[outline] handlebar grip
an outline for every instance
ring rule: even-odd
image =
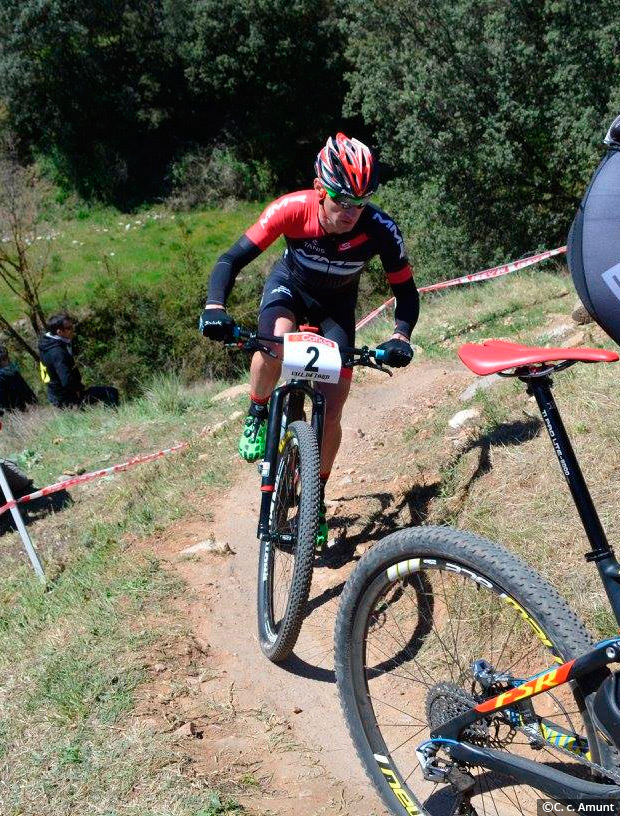
[[[375,352],[375,358],[377,361],[381,361],[387,354],[386,350],[384,349],[376,349]]]

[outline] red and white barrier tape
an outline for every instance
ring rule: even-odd
[[[99,470],[77,476],[51,485],[32,493],[6,503],[0,507],[0,515],[21,503],[26,503],[38,498],[52,494],[76,485],[91,481],[109,474],[121,472],[126,470],[135,465],[155,460],[171,453],[179,451],[189,446],[189,442],[183,442],[168,449],[161,450],[150,454],[135,456],[123,463]]]
[[[498,277],[534,264],[553,256],[566,252],[566,246],[546,251],[529,257],[460,277],[419,288],[420,293],[438,290],[444,288]],[[358,330],[370,322],[395,302],[395,298],[394,296],[357,322],[355,329]]]

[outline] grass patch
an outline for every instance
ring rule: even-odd
[[[206,779],[187,777],[188,758],[173,737],[134,712],[154,680],[151,655],[181,663],[188,634],[173,602],[186,589],[157,559],[135,545],[138,540],[162,531],[184,515],[210,522],[207,497],[215,485],[225,485],[230,473],[238,424],[224,424],[216,435],[200,436],[202,427],[222,422],[245,401],[213,403],[214,387],[184,388],[176,377],[156,377],[142,397],[113,411],[95,407],[82,411],[37,410],[31,414],[9,417],[2,435],[3,455],[13,453],[40,486],[65,473],[93,469],[189,439],[190,450],[71,490],[74,504],[58,512],[32,518],[29,530],[40,551],[50,583],[43,591],[23,556],[16,534],[5,531],[0,569],[0,811],[15,816],[43,816],[92,811],[110,816],[151,814],[191,816],[201,813],[243,813],[232,798],[211,788]]]
[[[262,211],[264,204],[239,202],[232,208],[206,208],[182,214],[171,212],[163,206],[132,215],[124,214],[112,208],[95,208],[82,210],[83,217],[57,223],[36,238],[42,253],[49,248],[55,260],[42,297],[43,308],[52,311],[62,306],[73,309],[84,304],[94,284],[107,276],[109,267],[128,279],[136,279],[147,285],[157,284],[170,274],[170,270],[181,265],[188,250],[195,254],[197,262],[204,270],[205,288],[209,271],[219,255],[241,235]],[[21,307],[12,294],[3,291],[3,312],[9,321],[21,317]]]
[[[521,342],[534,340],[540,333],[549,315],[560,312],[568,314],[575,296],[570,277],[566,273],[560,274],[537,267],[520,271],[504,278],[457,287],[439,292],[420,295],[420,318],[412,336],[412,341],[424,355],[434,358],[451,358],[462,342],[473,342],[488,337],[519,338]],[[384,316],[376,319],[360,331],[358,342],[375,345],[388,337],[394,327],[391,307]]]
[[[492,470],[473,487],[460,519],[461,525],[506,542],[550,579],[600,636],[610,636],[608,608],[596,571],[582,560],[589,546],[546,432],[541,433],[514,445],[497,445],[492,448]],[[617,397],[617,372],[612,365],[587,366],[583,365],[554,377],[554,395],[610,541],[617,540],[620,530],[617,508],[620,494],[616,479],[618,442],[617,424],[620,419],[620,402]],[[539,416],[536,407],[513,383],[498,387],[495,398],[514,421]]]
[[[62,475],[109,466],[134,455],[169,447],[183,440],[196,438],[204,426],[225,419],[230,410],[230,404],[213,404],[212,399],[227,383],[206,383],[191,389],[184,387],[177,375],[156,375],[145,389],[143,397],[123,403],[116,412],[97,405],[83,411],[73,410],[58,411],[50,408],[43,408],[24,414],[12,414],[6,419],[0,442],[0,455],[14,459],[39,484],[47,483]],[[211,481],[216,478],[218,472],[217,457],[204,468],[204,476],[214,466]]]
[[[601,637],[612,636],[616,627],[596,570],[583,560],[589,545],[547,434],[539,420],[538,408],[518,381],[506,381],[478,394],[467,404],[454,402],[444,416],[473,405],[481,411],[480,421],[440,469],[441,489],[433,507],[431,520],[460,527],[503,543],[545,576],[554,585],[593,632]],[[583,365],[554,376],[554,394],[610,542],[620,536],[620,523],[617,512],[620,493],[617,483],[618,424],[620,420],[620,401],[617,396],[617,369],[609,365],[587,366]],[[430,466],[430,452],[419,447],[421,460]],[[436,439],[429,445],[436,455],[440,442]],[[447,435],[447,425],[443,425],[443,437]]]
[[[468,403],[447,392],[444,399],[429,412],[422,409],[390,444],[390,458],[396,472],[413,477],[411,460],[429,483],[438,478],[440,484],[427,516],[428,523],[448,523],[503,543],[542,573],[561,593],[594,633],[603,637],[612,635],[616,627],[595,569],[583,561],[589,545],[547,435],[539,422],[538,408],[519,381],[507,380],[477,393]],[[421,317],[411,340],[420,348],[414,365],[427,359],[454,361],[461,343],[494,337],[537,345],[563,345],[564,341],[553,337],[552,326],[571,323],[570,314],[575,298],[569,276],[551,274],[538,267],[497,280],[421,297]],[[610,542],[620,537],[620,520],[617,513],[620,495],[617,477],[617,460],[620,447],[620,402],[617,389],[618,368],[613,365],[577,366],[554,377],[554,393]],[[481,416],[473,428],[459,437],[448,428],[448,419],[458,411],[476,406]],[[359,340],[372,346],[388,337],[393,325],[391,317],[375,321],[361,332]],[[573,329],[582,333],[584,345],[612,347],[611,340],[592,324]]]
[[[110,814],[174,814],[193,816],[200,812],[241,813],[241,809],[203,784],[189,783],[180,772],[186,760],[170,738],[130,715],[141,687],[150,677],[150,657],[152,646],[182,638],[183,629],[170,603],[184,588],[153,558],[137,556],[118,543],[100,546],[84,554],[44,592],[24,570],[2,589],[0,639],[3,724],[0,734],[0,775],[2,779],[2,812],[8,814],[70,814],[95,811]]]

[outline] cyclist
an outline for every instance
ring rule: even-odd
[[[360,276],[367,262],[378,254],[396,300],[394,330],[389,339],[378,347],[387,350],[386,363],[391,366],[406,366],[414,356],[409,339],[419,314],[419,299],[400,230],[391,217],[369,201],[378,188],[378,163],[369,148],[359,140],[340,134],[329,138],[316,158],[313,188],[290,193],[271,202],[254,225],[215,263],[210,279],[207,300],[198,325],[205,338],[222,341],[230,338],[234,322],[224,308],[238,272],[282,235],[287,245],[282,257],[275,263],[265,282],[257,325],[260,333],[278,336],[290,332],[306,321],[320,328],[323,335],[343,346],[354,346],[355,312]],[[257,351],[252,360],[250,375],[250,404],[239,445],[240,455],[249,462],[264,457],[268,399],[280,376],[282,362]],[[343,367],[339,383],[318,385],[327,402],[321,458],[322,497],[319,524],[319,544],[328,540],[323,494],[341,439],[341,413],[350,389],[352,369]]]

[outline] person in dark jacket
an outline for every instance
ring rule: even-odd
[[[37,398],[22,376],[16,363],[11,363],[6,346],[0,345],[0,415],[5,411],[17,410],[25,411],[28,405],[36,403]]]
[[[92,386],[85,389],[74,358],[72,344],[75,332],[75,326],[73,318],[65,312],[51,317],[46,325],[48,331],[40,337],[38,346],[42,364],[41,372],[43,380],[47,383],[47,393],[49,401],[56,407],[80,407],[86,404],[101,402],[109,406],[117,406],[119,402],[118,390],[111,386]]]

